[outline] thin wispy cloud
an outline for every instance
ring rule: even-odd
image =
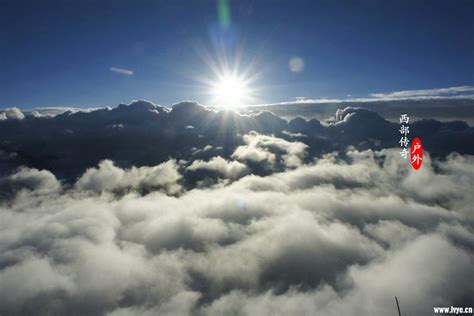
[[[384,93],[372,93],[365,97],[351,97],[350,93],[347,98],[329,98],[325,97],[319,98],[308,98],[301,96],[296,97],[295,100],[277,103],[265,104],[266,105],[300,104],[334,103],[351,102],[363,102],[386,101],[407,100],[454,99],[474,99],[474,86],[460,86],[458,87],[452,87],[435,89],[413,90],[399,91]]]
[[[379,98],[407,98],[425,96],[433,96],[454,95],[463,94],[467,92],[474,92],[474,86],[459,86],[457,87],[453,87],[433,89],[409,90],[392,92],[388,93],[378,93],[370,94],[370,97]]]
[[[133,71],[128,69],[115,67],[110,67],[110,71],[121,74],[129,75],[133,75],[134,73]]]

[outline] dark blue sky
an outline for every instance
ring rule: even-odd
[[[200,80],[214,76],[202,56],[207,52],[214,60],[220,51],[231,57],[240,52],[242,64],[258,75],[252,84],[262,102],[277,102],[291,100],[296,97],[317,98],[339,98],[365,96],[371,93],[470,85],[474,84],[474,1],[270,1],[230,1],[230,24],[219,23],[217,1],[88,1],[84,0],[70,1],[0,1],[0,107],[17,106],[24,108],[42,106],[112,106],[135,99],[147,99],[166,106],[186,98],[206,103],[209,98]],[[299,72],[291,72],[287,63],[294,55],[304,60],[304,69]],[[111,66],[133,70],[133,76],[110,71]]]

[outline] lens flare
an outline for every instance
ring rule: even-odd
[[[195,87],[205,104],[213,108],[228,107],[240,107],[262,103],[262,92],[265,88],[258,84],[264,70],[261,60],[262,56],[260,51],[244,54],[245,50],[236,24],[231,21],[231,9],[230,0],[217,0],[217,9],[218,21],[210,26],[209,34],[212,46],[209,47],[200,42],[195,43],[196,54],[204,63],[208,67],[185,70],[190,72],[189,76],[194,82],[199,83]]]

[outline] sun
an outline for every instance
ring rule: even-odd
[[[256,57],[258,56],[244,58],[243,53],[238,49],[234,52],[229,52],[224,49],[217,48],[213,53],[203,48],[197,50],[197,54],[202,60],[207,69],[201,69],[189,77],[197,83],[196,87],[199,95],[203,96],[204,101],[209,107],[216,108],[241,108],[255,104],[262,104],[262,91],[269,88],[260,86],[260,80],[262,76],[262,68]]]
[[[237,76],[225,76],[220,78],[217,82],[213,84],[212,89],[212,93],[215,100],[218,104],[226,106],[237,106],[241,105],[247,101],[249,97],[249,90],[245,81]]]

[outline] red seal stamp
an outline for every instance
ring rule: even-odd
[[[410,159],[412,167],[416,170],[420,169],[423,159],[423,149],[421,141],[418,137],[415,137],[412,142],[410,152]]]

